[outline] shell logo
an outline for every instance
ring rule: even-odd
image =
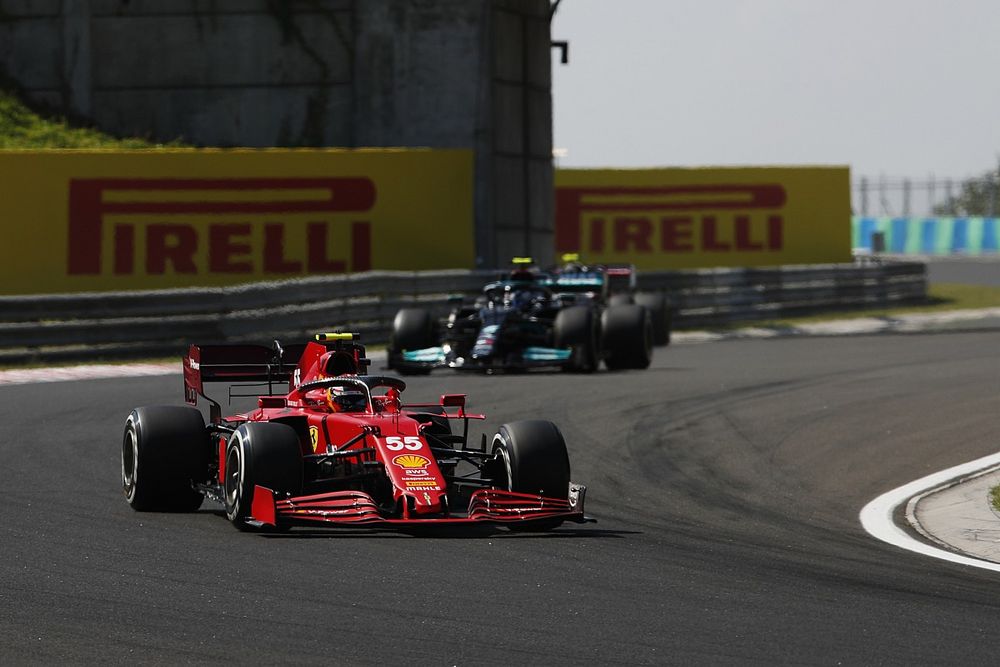
[[[430,460],[425,457],[414,454],[405,454],[397,456],[392,459],[392,463],[406,469],[423,469],[430,465]]]

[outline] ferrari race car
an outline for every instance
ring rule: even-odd
[[[461,370],[521,370],[534,367],[558,367],[577,372],[591,372],[597,370],[602,360],[608,369],[644,369],[651,363],[654,331],[650,310],[638,303],[607,304],[593,294],[603,277],[595,273],[586,284],[579,276],[542,273],[527,265],[528,260],[500,279],[487,284],[476,299],[453,298],[448,316],[442,321],[436,320],[427,308],[403,308],[395,316],[388,351],[388,366],[403,374],[428,373],[434,368],[445,367]]]
[[[396,377],[366,375],[369,362],[356,334],[318,334],[316,342],[293,346],[229,345],[192,346],[183,362],[186,406],[136,407],[126,419],[121,458],[123,491],[128,503],[137,511],[196,511],[206,497],[223,505],[229,520],[240,530],[347,525],[404,526],[491,523],[523,530],[550,530],[565,521],[584,523],[585,486],[570,482],[570,464],[562,434],[552,422],[536,420],[505,423],[489,441],[484,433],[474,447],[469,441],[469,422],[485,418],[465,411],[465,395],[445,394],[434,404],[403,404],[404,382]],[[256,396],[238,387],[267,387],[253,411],[223,418],[220,404],[204,395],[205,383],[230,383],[229,396]],[[208,425],[196,404],[200,396],[210,404]]]

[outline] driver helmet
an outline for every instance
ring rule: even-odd
[[[363,392],[348,390],[338,387],[332,387],[326,390],[326,399],[330,409],[334,412],[364,412],[367,407],[367,400],[366,396]]]
[[[513,285],[507,285],[504,290],[503,299],[504,305],[508,307],[521,307],[530,302],[531,298],[530,293],[521,286]]]
[[[515,270],[510,273],[508,279],[513,282],[522,283],[531,283],[537,278],[536,274],[530,270],[521,268]]]

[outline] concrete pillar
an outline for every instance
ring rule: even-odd
[[[494,172],[493,176],[495,244],[493,263],[502,266],[514,255],[530,255],[541,263],[549,263],[553,256],[553,203],[551,74],[549,8],[548,2],[506,0],[493,3],[493,102]]]

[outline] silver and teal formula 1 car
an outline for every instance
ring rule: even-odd
[[[388,353],[388,366],[402,374],[425,374],[436,368],[487,371],[519,371],[540,367],[558,367],[577,372],[591,372],[598,369],[602,361],[608,369],[644,369],[651,363],[654,333],[651,312],[642,304],[628,303],[608,305],[599,297],[600,283],[583,285],[584,277],[544,273],[522,263],[507,275],[486,285],[475,299],[458,298],[452,301],[449,315],[440,321],[426,308],[403,308],[395,317]],[[596,293],[581,289],[595,286]],[[587,280],[602,280],[602,276],[593,276]]]

